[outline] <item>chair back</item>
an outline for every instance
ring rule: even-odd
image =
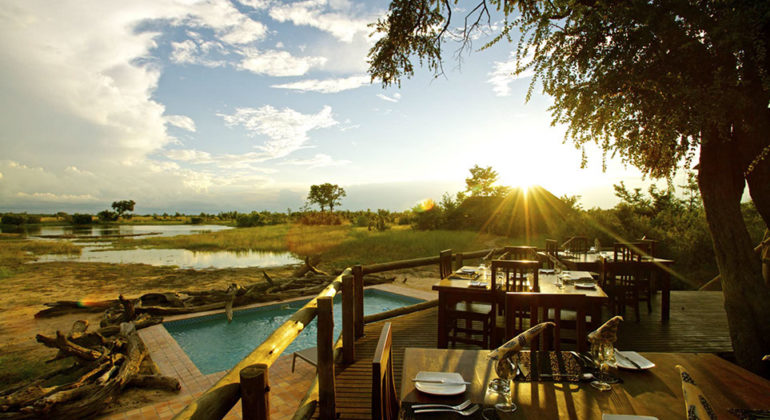
[[[537,260],[537,248],[533,246],[505,246],[504,249],[504,255],[499,259],[516,260]]]
[[[565,332],[574,330],[574,341],[578,352],[588,351],[586,325],[587,303],[585,295],[573,294],[539,294],[537,298],[539,314],[538,322],[553,321],[556,325],[552,330],[552,334],[543,334],[544,348],[561,351],[561,344],[572,340]]]
[[[497,281],[501,281],[501,286],[505,291],[528,292],[532,291],[539,292],[539,278],[538,273],[540,265],[539,261],[525,260],[493,260],[491,266],[491,272],[492,286],[495,287]],[[501,275],[502,279],[498,279],[498,273]]]
[[[448,249],[440,252],[439,259],[439,266],[440,278],[443,279],[449,277],[452,273],[452,249]]]
[[[556,256],[558,252],[558,243],[556,240],[550,239],[546,239],[545,242],[545,248],[546,254]]]
[[[555,323],[556,327],[543,333],[530,343],[532,350],[552,350],[561,351],[561,342],[566,342],[568,337],[564,332],[568,330],[574,330],[574,341],[579,352],[588,350],[586,324],[586,295],[526,293],[510,292],[505,295],[505,341],[509,340],[532,326],[545,321],[551,321]]]
[[[573,236],[564,243],[561,247],[568,250],[573,253],[587,253],[589,249],[589,242],[586,236]]]
[[[392,348],[392,339],[391,322],[384,323],[372,362],[372,419],[377,420],[394,420],[398,418],[399,410],[399,401],[396,393],[395,384],[393,373]]]
[[[613,261],[635,261],[639,262],[646,258],[651,256],[651,251],[652,243],[647,241],[640,242],[632,242],[628,243],[616,242],[613,247]]]

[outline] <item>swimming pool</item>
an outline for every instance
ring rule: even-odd
[[[278,327],[311,299],[306,299],[255,308],[235,311],[232,323],[228,324],[224,313],[169,322],[162,324],[203,374],[208,374],[228,370],[241,360],[260,344]],[[364,289],[364,315],[380,313],[389,310],[422,302],[422,299],[405,296],[374,289]],[[282,354],[289,354],[296,351],[316,346],[316,320],[313,320]],[[334,297],[335,341],[341,330],[341,294]]]

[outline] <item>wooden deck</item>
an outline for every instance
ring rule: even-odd
[[[626,321],[620,326],[618,348],[652,352],[732,352],[721,292],[673,291],[671,295],[671,319],[666,325],[660,322],[660,295],[653,303],[653,311],[650,315],[643,306],[640,322],[636,324],[633,311],[628,312]],[[356,342],[356,362],[348,366],[337,366],[336,377],[337,409],[340,419],[371,419],[371,362],[383,322],[365,325],[365,336]],[[396,389],[400,388],[404,349],[408,347],[434,348],[437,342],[437,309],[433,308],[389,320],[393,327],[393,354]],[[465,348],[475,348],[472,346],[461,346]]]

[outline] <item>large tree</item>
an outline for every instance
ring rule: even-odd
[[[472,5],[463,4],[460,21],[465,23],[461,47],[467,47],[481,25],[499,18],[502,22],[488,46],[506,40],[516,45],[517,73],[527,70],[535,73],[529,91],[539,86],[555,100],[551,110],[554,122],[568,125],[567,136],[579,146],[594,141],[608,154],[616,155],[654,178],[668,178],[680,167],[697,159],[698,181],[720,272],[729,326],[736,358],[741,365],[770,377],[770,364],[760,360],[770,349],[770,291],[762,278],[760,260],[754,251],[739,208],[746,183],[756,207],[766,224],[770,224],[770,71],[770,3],[766,0],[628,0],[624,1],[572,0],[472,0]],[[375,24],[375,30],[383,35],[369,53],[371,78],[388,86],[412,75],[415,58],[440,75],[446,35],[453,30],[452,11],[458,3],[445,0],[391,0],[389,14]]]
[[[318,204],[323,212],[327,205],[332,213],[335,205],[339,205],[341,198],[346,196],[345,190],[337,184],[326,183],[318,185],[311,185],[311,187],[307,199],[308,202]]]

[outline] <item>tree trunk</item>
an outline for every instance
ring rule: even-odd
[[[741,366],[766,377],[770,377],[770,364],[761,361],[764,354],[770,353],[770,305],[765,304],[770,300],[770,292],[762,280],[760,261],[756,255],[741,214],[740,201],[744,187],[744,175],[734,145],[713,134],[702,142],[700,155],[699,184],[707,219],[713,242],[716,260],[721,275],[725,309],[736,359]]]

